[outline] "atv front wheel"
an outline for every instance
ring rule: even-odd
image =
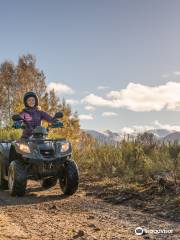
[[[1,161],[0,163],[0,189],[4,190],[8,189],[8,180],[7,182],[4,178],[3,180],[3,167]]]
[[[10,163],[8,174],[8,183],[10,194],[13,196],[23,196],[25,194],[27,183],[27,176],[25,166],[19,161],[15,160]]]
[[[52,187],[56,185],[57,181],[57,177],[52,177],[45,179],[41,180],[41,187],[45,189],[51,188]]]
[[[62,170],[59,178],[59,182],[61,189],[65,195],[71,195],[75,193],[78,188],[79,182],[79,173],[78,168],[75,162],[76,161],[71,160],[67,160],[69,161],[66,161],[61,170]]]

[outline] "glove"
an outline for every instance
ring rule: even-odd
[[[63,123],[59,121],[55,121],[53,124],[52,126],[51,124],[51,128],[59,128],[64,126],[64,124]]]
[[[14,122],[14,123],[12,127],[16,129],[21,129],[22,127],[22,123],[18,121]]]

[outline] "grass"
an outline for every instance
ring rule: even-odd
[[[173,160],[169,152],[169,145],[162,145],[160,144],[153,147],[149,146],[150,150],[151,151],[147,151],[147,145],[145,146],[147,154],[145,153],[144,146],[136,142],[131,142],[125,141],[121,143],[114,145],[105,145],[92,142],[88,144],[81,144],[80,148],[74,146],[73,157],[77,162],[82,172],[90,176],[107,177],[120,177],[124,182],[143,183],[152,180],[155,176],[160,175],[163,173],[169,174],[169,175],[173,180],[175,175],[178,180],[180,177],[180,160],[179,155],[175,166]]]

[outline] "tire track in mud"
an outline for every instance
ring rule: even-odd
[[[112,239],[116,240],[121,239],[128,239],[132,240],[137,239],[167,239],[176,240],[180,239],[180,231],[178,234],[178,223],[169,222],[155,218],[151,215],[143,213],[139,211],[135,211],[129,207],[117,206],[105,202],[92,196],[86,196],[86,193],[80,188],[76,194],[67,198],[62,195],[61,194],[58,186],[42,192],[37,183],[30,182],[28,186],[29,188],[25,197],[20,198],[10,197],[7,191],[4,192],[0,191],[0,206],[1,210],[0,215],[0,240],[13,239],[31,239],[36,240],[62,239],[66,240],[74,239],[101,240]],[[174,234],[169,235],[165,234],[156,236],[152,234],[148,234],[141,236],[136,236],[134,233],[135,228],[139,226],[144,226],[148,229],[173,229]]]

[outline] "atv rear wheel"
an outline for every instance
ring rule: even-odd
[[[45,179],[41,180],[41,187],[45,189],[51,188],[52,187],[56,185],[57,181],[57,177],[52,177]]]
[[[66,161],[62,168],[62,170],[59,178],[59,182],[61,189],[65,195],[71,195],[75,193],[78,188],[79,182],[79,173],[78,168],[75,162],[76,161],[71,160],[67,160],[69,161]]]
[[[27,176],[25,166],[19,161],[15,160],[10,163],[8,174],[8,183],[10,194],[13,196],[23,196],[25,194],[27,183]]]
[[[4,178],[3,180],[3,167],[1,161],[0,163],[0,189],[4,190],[8,189],[8,180],[7,182]]]

